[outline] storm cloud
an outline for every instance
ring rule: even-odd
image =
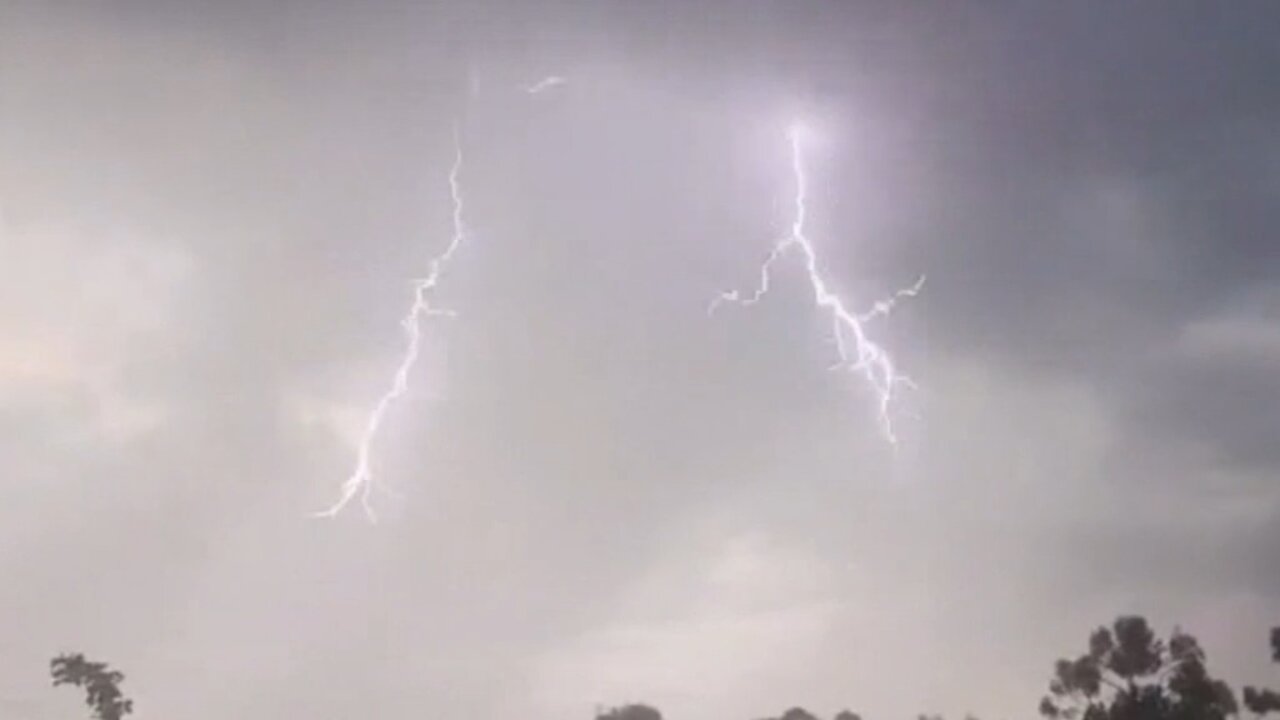
[[[0,611],[9,629],[0,658],[0,708],[32,719],[74,710],[77,699],[51,691],[43,674],[53,653],[78,649],[124,668],[141,716],[207,718],[470,716],[587,717],[596,703],[653,702],[671,717],[751,717],[799,704],[826,714],[848,705],[874,720],[934,712],[1000,718],[1033,712],[1055,657],[1077,650],[1090,627],[1129,611],[1197,633],[1221,673],[1236,682],[1267,680],[1265,630],[1280,618],[1275,558],[1280,545],[1280,241],[1280,98],[1274,86],[1280,13],[1266,3],[919,4],[885,3],[133,3],[0,3]],[[905,399],[900,449],[885,444],[863,387],[826,371],[834,351],[793,264],[781,263],[773,295],[750,310],[703,311],[718,291],[746,285],[787,221],[790,179],[783,127],[798,113],[813,123],[811,231],[835,287],[859,307],[927,273],[925,291],[875,330],[922,388]],[[440,300],[460,315],[428,325],[423,359],[378,441],[376,472],[400,494],[377,498],[383,522],[307,517],[333,499],[353,460],[353,437],[395,363],[410,285],[449,236],[448,172],[456,126],[463,145],[467,240],[441,284]],[[568,82],[534,96],[519,88],[554,73]]]

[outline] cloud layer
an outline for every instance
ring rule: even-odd
[[[68,6],[0,8],[0,391],[0,612],[14,631],[0,658],[0,708],[36,719],[75,708],[42,677],[49,655],[74,648],[119,665],[146,716],[351,718],[423,715],[586,717],[596,703],[656,702],[673,717],[747,717],[801,704],[826,714],[849,705],[871,719],[971,712],[995,718],[1032,712],[1055,657],[1078,650],[1090,627],[1127,611],[1197,632],[1223,673],[1241,682],[1267,679],[1264,629],[1280,618],[1275,428],[1280,426],[1280,262],[1276,258],[1275,11],[1243,2],[1207,17],[1187,3],[1140,13],[1102,3],[1001,12],[957,5],[923,15],[895,3],[801,8],[764,3],[597,4],[593,9],[285,3],[264,7],[137,2],[108,11]],[[714,293],[744,284],[787,220],[787,148],[780,131],[797,111],[815,120],[812,233],[838,289],[859,306],[928,272],[927,290],[877,331],[919,383],[896,455],[880,438],[868,396],[852,379],[825,372],[833,351],[796,270],[781,264],[775,294],[752,310],[702,314]],[[460,318],[430,326],[424,360],[378,441],[377,472],[404,496],[379,499],[387,522],[311,521],[350,469],[353,433],[395,362],[409,284],[448,237],[447,171],[455,122],[463,132],[469,234],[440,297]],[[553,72],[569,82],[531,97],[519,88]]]

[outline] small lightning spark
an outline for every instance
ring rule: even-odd
[[[368,419],[358,445],[356,465],[352,473],[342,485],[339,499],[327,509],[314,514],[315,517],[334,517],[358,497],[370,521],[377,521],[371,503],[371,494],[376,487],[371,468],[371,454],[374,441],[391,405],[408,391],[409,375],[419,356],[421,341],[421,323],[424,318],[434,316],[453,317],[453,311],[432,306],[428,296],[437,285],[443,271],[464,239],[463,204],[459,179],[463,162],[462,146],[456,126],[454,132],[455,157],[448,176],[452,207],[452,235],[445,250],[431,260],[426,276],[414,281],[413,301],[400,323],[407,337],[407,347],[394,373],[390,388],[380,397]]]
[[[564,84],[567,83],[567,79],[561,76],[551,75],[535,83],[530,84],[523,87],[524,91],[529,94],[538,94]]]
[[[891,405],[900,387],[915,388],[910,378],[898,372],[888,352],[868,337],[865,326],[870,320],[890,314],[901,299],[915,296],[922,290],[925,279],[923,275],[912,285],[874,303],[869,310],[858,314],[850,311],[839,297],[831,291],[819,269],[816,251],[806,232],[807,204],[807,180],[803,162],[802,141],[803,128],[797,124],[788,130],[794,187],[793,217],[789,235],[776,242],[761,266],[758,284],[750,296],[734,291],[721,293],[711,303],[707,312],[712,313],[723,303],[733,303],[745,306],[755,305],[770,290],[772,265],[789,251],[797,248],[802,255],[816,306],[830,314],[838,359],[831,368],[861,373],[875,394],[880,423],[890,443],[896,445],[897,439],[890,416]]]

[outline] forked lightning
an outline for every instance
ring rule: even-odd
[[[850,311],[841,298],[832,292],[820,270],[816,251],[806,232],[807,206],[807,180],[802,149],[803,127],[796,123],[788,131],[794,187],[793,214],[789,235],[776,242],[761,266],[758,284],[752,294],[744,295],[736,291],[722,293],[712,301],[708,312],[713,312],[725,302],[747,306],[755,304],[770,290],[772,269],[775,263],[791,250],[800,251],[816,307],[830,315],[838,359],[832,368],[860,373],[871,387],[876,397],[879,421],[889,441],[896,444],[897,440],[890,413],[892,403],[899,388],[915,386],[908,377],[898,372],[889,353],[869,337],[865,325],[872,319],[890,314],[900,299],[917,295],[923,287],[925,277],[921,276],[915,284],[873,304],[869,310],[859,313]]]

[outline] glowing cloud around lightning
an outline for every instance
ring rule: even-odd
[[[376,486],[371,467],[371,456],[373,443],[391,405],[408,391],[409,375],[417,361],[420,351],[423,319],[432,316],[453,316],[452,311],[434,307],[428,297],[436,287],[445,268],[465,237],[463,221],[463,204],[459,180],[463,159],[461,144],[455,127],[454,135],[455,156],[448,178],[452,203],[452,235],[446,248],[431,261],[426,276],[415,281],[413,287],[413,301],[401,322],[407,339],[406,349],[393,375],[390,387],[378,400],[368,419],[358,444],[355,469],[342,485],[339,499],[326,510],[316,513],[316,517],[334,517],[358,497],[370,520],[376,519],[371,503],[371,495]]]
[[[806,232],[807,202],[807,179],[803,160],[802,143],[803,128],[796,123],[788,130],[794,186],[793,216],[789,235],[776,242],[761,266],[758,285],[750,295],[743,295],[736,291],[721,293],[711,304],[709,311],[714,312],[721,304],[732,303],[747,306],[757,303],[770,289],[772,265],[790,251],[798,251],[801,255],[816,306],[830,316],[838,359],[833,368],[861,374],[872,389],[876,398],[879,419],[887,438],[892,444],[897,441],[890,415],[891,406],[897,392],[901,387],[914,387],[912,381],[897,370],[888,352],[869,337],[865,327],[872,319],[890,314],[900,299],[915,296],[923,286],[925,277],[921,276],[915,284],[873,304],[869,310],[858,313],[849,310],[842,299],[830,289],[820,270],[816,251]]]

